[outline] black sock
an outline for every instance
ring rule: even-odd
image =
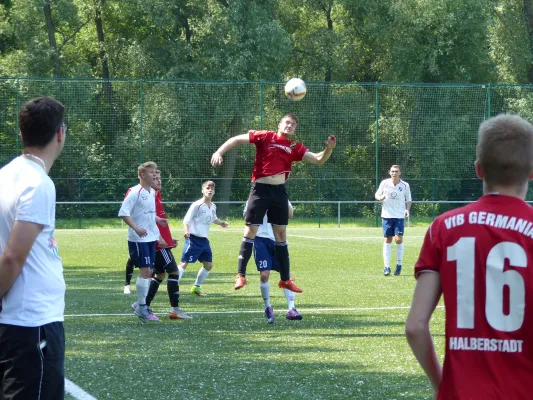
[[[129,258],[126,264],[126,281],[125,285],[129,285],[131,284],[131,280],[133,273],[134,269],[134,265],[131,259]]]
[[[283,282],[290,279],[290,262],[288,249],[287,242],[275,242],[275,256],[278,263],[280,267],[280,278]]]
[[[177,274],[175,275],[169,275],[167,281],[167,290],[171,307],[179,307],[179,289],[178,276]]]
[[[146,303],[149,307],[151,303],[157,292],[159,288],[159,286],[162,281],[154,277],[151,280],[148,294],[146,298]]]
[[[245,237],[241,243],[239,254],[238,263],[238,274],[245,276],[246,274],[246,268],[253,251],[254,239],[250,239]]]

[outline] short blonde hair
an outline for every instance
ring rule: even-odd
[[[213,186],[214,189],[215,187],[215,183],[213,181],[209,180],[202,182],[202,188],[205,188],[209,186]]]
[[[157,165],[155,162],[149,161],[150,162],[146,162],[138,166],[138,177],[140,178],[142,173],[145,172],[146,169],[153,169],[157,171]]]
[[[483,174],[484,181],[489,185],[502,185],[506,186],[521,185],[527,182],[533,170],[533,126],[518,115],[506,114],[501,114],[483,122],[479,127],[478,136],[478,142],[476,148],[476,157]]]
[[[389,170],[389,171],[393,169],[393,168],[397,168],[401,173],[401,169],[399,165],[392,165]]]

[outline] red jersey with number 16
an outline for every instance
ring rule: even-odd
[[[484,196],[474,203],[443,214],[434,221],[426,234],[420,256],[415,266],[415,276],[425,271],[434,271],[440,273],[446,315],[445,354],[442,381],[439,388],[438,399],[477,399],[481,400],[504,399],[532,399],[533,365],[533,209],[523,201],[514,197],[494,194]]]
[[[167,248],[172,248],[176,247],[172,237],[169,225],[165,226],[159,225],[161,224],[156,223],[160,234],[167,244]],[[166,213],[165,213],[162,201],[162,196],[160,191],[157,191],[155,199],[156,209],[156,213],[157,217],[167,219]],[[156,251],[157,250],[161,250],[158,243],[156,243],[157,247]]]
[[[291,171],[292,162],[301,161],[304,155],[308,150],[303,144],[286,139],[282,136],[278,136],[276,132],[268,131],[257,131],[251,130],[249,133],[249,139],[256,147],[256,153],[252,181],[253,182],[262,177],[278,175],[285,172],[285,180],[287,180]]]

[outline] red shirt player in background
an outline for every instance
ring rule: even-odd
[[[518,116],[501,114],[482,123],[479,129],[475,166],[477,176],[483,180],[483,196],[474,203],[448,212],[436,218],[426,234],[419,259],[415,266],[415,275],[418,280],[406,325],[407,339],[413,352],[432,384],[437,399],[477,399],[481,400],[506,399],[533,399],[530,385],[533,380],[533,208],[524,202],[529,180],[533,179],[533,126]],[[444,298],[446,320],[444,365],[442,370],[433,345],[429,327],[429,321],[442,293]]]
[[[223,155],[232,148],[244,144],[253,144],[257,147],[252,178],[253,185],[248,201],[248,206],[245,217],[246,225],[239,255],[237,280],[235,286],[236,290],[242,288],[247,282],[245,278],[247,264],[252,254],[254,240],[259,226],[263,223],[263,219],[266,213],[269,222],[272,226],[276,240],[275,247],[275,255],[280,267],[280,275],[281,279],[278,286],[296,292],[302,292],[290,279],[290,271],[289,256],[286,239],[286,228],[288,224],[288,196],[284,185],[291,171],[292,163],[302,160],[313,164],[322,165],[329,159],[336,144],[336,137],[330,136],[326,142],[326,148],[318,153],[312,153],[303,144],[289,140],[295,133],[298,123],[297,115],[287,114],[280,120],[277,133],[272,131],[251,131],[247,134],[235,136],[229,139],[212,155],[211,163],[215,168],[223,163]]]

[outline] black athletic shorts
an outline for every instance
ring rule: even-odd
[[[258,183],[254,183],[248,200],[248,205],[245,217],[245,221],[247,225],[259,225],[263,224],[263,219],[266,213],[269,222],[273,225],[284,226],[288,225],[288,214],[289,210],[288,203],[288,193],[287,195],[285,184],[278,185],[274,185]]]
[[[170,274],[178,271],[178,267],[170,248],[167,248],[156,251],[155,261],[154,268],[154,272],[158,274],[166,272]]]
[[[52,400],[64,399],[64,370],[65,342],[63,322],[54,322],[38,327],[24,327],[4,324],[0,324],[0,399],[21,400],[31,399]]]

